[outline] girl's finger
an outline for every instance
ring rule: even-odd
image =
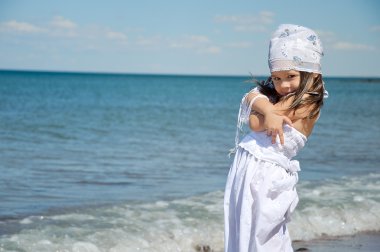
[[[272,144],[275,144],[276,143],[277,131],[273,131],[272,134]]]
[[[271,130],[273,129],[267,129],[267,136],[271,136],[273,131]]]
[[[283,146],[284,144],[284,139],[283,130],[282,129],[278,131],[280,132],[277,134],[279,134],[280,142]]]

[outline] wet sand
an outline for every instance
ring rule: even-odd
[[[334,237],[330,237],[322,238],[317,240],[303,241],[293,241],[293,246],[294,252],[359,252],[375,252],[380,251],[380,232],[368,232],[366,233],[362,233],[350,236]],[[206,244],[198,244],[192,248],[197,252],[223,252],[223,248],[216,249]]]
[[[369,233],[362,233],[351,236],[346,236],[342,237],[321,239],[317,240],[305,241],[293,241],[293,247],[295,252],[330,252],[352,252],[356,251],[365,252],[369,252],[380,251],[380,232],[373,232]]]

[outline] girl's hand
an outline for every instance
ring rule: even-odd
[[[276,143],[276,138],[279,134],[280,142],[283,146],[284,142],[283,129],[284,124],[288,124],[293,127],[291,120],[287,117],[282,115],[279,115],[274,112],[271,112],[264,115],[264,127],[267,132],[267,135],[272,137],[272,144]]]

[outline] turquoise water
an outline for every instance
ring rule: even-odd
[[[153,209],[147,212],[153,218],[162,215],[161,209],[166,207],[174,211],[176,218],[182,208],[173,203],[179,200],[193,203],[199,201],[191,197],[200,197],[204,208],[209,204],[217,208],[221,198],[231,159],[227,157],[228,151],[234,144],[236,121],[239,104],[242,96],[251,86],[246,77],[137,75],[58,73],[0,71],[0,231],[5,249],[22,247],[11,242],[11,234],[35,243],[46,239],[55,244],[53,240],[43,236],[51,228],[69,223],[73,225],[79,220],[71,216],[77,213],[98,217],[116,208],[120,209],[105,222],[114,222],[120,214],[136,207],[138,213],[147,204]],[[344,196],[341,203],[347,206],[347,210],[361,200],[358,195],[367,195],[374,202],[362,211],[368,211],[378,204],[379,185],[378,181],[380,158],[378,151],[380,147],[380,79],[326,78],[325,82],[331,96],[326,102],[320,119],[305,148],[298,157],[301,164],[300,182],[305,194],[305,204],[312,204],[320,194],[312,194],[319,188],[333,188],[339,184],[342,193],[349,198],[353,195],[353,189],[358,194],[351,203]],[[109,240],[115,230],[107,232],[88,222],[88,229],[106,233]],[[221,213],[218,209],[217,217],[211,214],[207,217],[206,225],[212,225]],[[132,214],[133,222],[125,225],[130,227],[143,221]],[[380,214],[376,211],[371,222],[377,225],[380,221]],[[360,193],[350,186],[356,183],[365,188]],[[63,223],[59,224],[56,217],[66,213]],[[89,242],[99,248],[112,248],[107,246]],[[125,231],[127,236],[136,231],[132,229]],[[322,205],[310,205],[315,211]],[[74,239],[66,244],[73,244],[80,241]],[[84,226],[80,226],[83,232],[89,232]],[[65,244],[63,237],[57,244]],[[127,244],[135,247],[135,240]],[[90,239],[84,234],[82,240]],[[54,219],[46,221],[47,216]],[[302,190],[300,194],[302,204]]]
[[[241,85],[243,79],[157,76],[101,75],[41,73],[15,73],[3,72],[1,78],[1,168],[1,180],[0,197],[3,203],[0,207],[0,216],[15,216],[75,205],[100,204],[131,200],[149,200],[178,197],[210,191],[222,187],[229,161],[226,157],[227,150],[232,144],[236,107],[236,100],[240,95],[240,90],[234,84]]]

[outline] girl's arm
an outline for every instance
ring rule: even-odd
[[[283,133],[282,129],[283,123],[279,124],[281,121],[281,119],[292,126],[287,120],[294,122],[300,119],[305,119],[313,108],[313,106],[302,107],[294,111],[289,111],[287,110],[292,103],[295,97],[289,97],[289,98],[275,104],[267,104],[268,101],[263,99],[259,102],[257,104],[253,104],[252,108],[254,111],[250,114],[249,124],[250,128],[254,131],[263,131],[271,128],[266,128],[266,124],[273,129],[275,134],[268,132],[268,135],[272,135],[272,141],[274,144],[277,133],[280,137],[280,141],[283,145]],[[307,131],[311,131],[316,120],[309,120],[306,124]],[[276,131],[276,125],[280,125],[281,128]],[[310,95],[305,94],[304,98]],[[265,109],[261,108],[265,107]]]
[[[257,97],[254,101],[252,105],[252,110],[256,112],[251,114],[249,122],[250,128],[255,131],[267,131],[267,135],[272,137],[272,143],[275,143],[277,134],[279,135],[281,144],[284,144],[283,129],[283,124],[287,123],[292,126],[292,121],[286,116],[279,113],[278,108],[274,105],[267,99],[263,97]],[[255,97],[259,95],[258,93],[250,93],[247,97],[247,102],[250,103]]]

